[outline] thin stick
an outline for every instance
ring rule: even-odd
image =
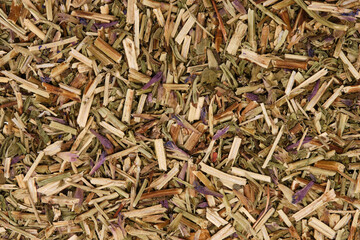
[[[335,24],[326,20],[320,16],[320,15],[313,11],[309,9],[307,5],[301,0],[294,0],[300,7],[308,13],[308,15],[315,19],[315,20],[323,25],[336,30],[345,31],[349,28],[348,27],[347,25],[343,25]]]
[[[343,62],[348,68],[351,73],[357,80],[360,79],[360,74],[355,68],[349,60],[345,55],[343,51],[341,51],[339,55],[340,58]]]
[[[24,182],[28,181],[31,176],[35,170],[37,166],[38,166],[44,155],[45,155],[43,151],[41,151],[38,155],[36,159],[28,171],[23,180]]]
[[[127,92],[124,105],[122,117],[122,121],[128,123],[130,123],[131,117],[131,113],[132,105],[134,97],[135,91],[131,89],[128,89]]]
[[[231,170],[232,173],[239,176],[244,177],[248,177],[248,176],[254,179],[271,183],[271,177],[269,176],[264,175],[255,173],[238,168],[234,167],[232,167]]]
[[[217,17],[219,21],[220,28],[225,41],[226,43],[227,39],[227,35],[226,30],[224,26],[222,18],[217,8],[216,4],[214,0],[211,0],[213,6],[215,10]]]
[[[40,30],[33,22],[28,19],[24,19],[24,25],[32,32],[42,40],[46,39],[45,38],[45,33]]]
[[[232,176],[234,175],[227,174],[214,168],[209,166],[202,162],[200,163],[201,169],[201,171],[218,178],[221,180],[233,183],[233,184],[244,185],[246,184],[246,179],[238,177]]]
[[[157,139],[154,141],[155,149],[155,150],[159,166],[160,170],[167,171],[167,165],[165,151],[164,146],[163,139]]]
[[[274,152],[277,146],[277,145],[279,142],[284,131],[284,129],[285,125],[281,125],[283,126],[281,127],[275,140],[264,163],[262,166],[262,168],[266,168],[267,166],[267,165],[271,159]]]

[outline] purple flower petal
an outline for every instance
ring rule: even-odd
[[[355,17],[358,13],[360,10],[360,9],[356,9],[358,10],[346,13],[341,13],[342,16],[351,16]]]
[[[160,203],[162,206],[163,207],[169,209],[169,205],[167,200],[165,199],[166,200],[161,200]]]
[[[185,162],[179,174],[178,173],[178,178],[182,180],[186,179],[185,178],[186,172],[188,167],[188,163],[186,162]],[[183,186],[183,184],[179,182],[177,182],[181,185],[179,186]]]
[[[183,180],[185,179],[185,175],[188,167],[188,164],[189,163],[185,162],[178,176],[179,179]]]
[[[259,96],[255,94],[251,93],[246,93],[245,96],[249,99],[256,102],[259,102]]]
[[[151,78],[149,82],[145,84],[142,88],[144,90],[148,88],[153,84],[161,80],[163,76],[163,73],[162,72],[158,72],[155,76]]]
[[[349,107],[353,105],[353,100],[349,99],[341,99],[340,101],[344,104]]]
[[[232,3],[232,4],[236,10],[240,13],[245,14],[247,13],[245,8],[239,0],[234,0]]]
[[[286,149],[287,151],[297,148],[297,147],[300,143],[300,140],[297,141],[297,142],[286,147]],[[302,144],[305,144],[311,141],[312,139],[312,137],[308,136],[306,137],[305,137]]]
[[[190,76],[186,78],[184,82],[186,83],[190,82],[191,83],[194,81],[197,75],[193,74],[190,75]]]
[[[180,118],[181,117],[176,114],[174,114],[173,117],[180,126],[186,128],[183,122],[182,123],[182,119]]]
[[[102,28],[108,28],[114,26],[119,22],[117,21],[112,21],[114,22],[106,23],[94,23],[94,26],[99,29]]]
[[[148,103],[152,103],[153,101],[153,95],[154,94],[150,93],[147,95],[147,99],[146,99]]]
[[[49,115],[48,119],[61,123],[67,125],[67,122],[64,120],[63,119],[50,116]]]
[[[11,164],[11,165],[15,164],[21,160],[24,159],[25,156],[23,155],[19,155],[17,156],[13,158],[12,157]]]
[[[173,114],[172,116],[180,126],[185,128],[193,132],[200,133],[199,131],[188,122],[177,114]]]
[[[217,131],[215,135],[214,135],[212,139],[215,140],[216,140],[222,136],[229,130],[229,126],[226,127],[222,129]]]
[[[78,153],[66,152],[60,152],[56,154],[57,156],[66,161],[71,162],[75,162],[79,157],[80,156],[76,154]]]
[[[123,235],[126,236],[126,232],[124,228],[125,223],[124,222],[124,218],[122,214],[120,212],[118,215],[118,224],[121,230]]]
[[[76,188],[76,190],[74,194],[74,198],[78,198],[79,200],[78,206],[79,204],[81,207],[84,197],[84,190],[80,188]]]
[[[227,15],[227,11],[223,8],[221,9],[219,9],[219,13],[221,17],[225,17]]]
[[[103,151],[99,159],[92,169],[91,170],[89,174],[90,175],[94,174],[95,172],[96,171],[102,166],[106,159],[106,153],[107,152]]]
[[[45,77],[40,77],[41,82],[43,82],[47,83],[51,82],[51,78],[47,76],[43,76]]]
[[[315,176],[311,173],[310,172],[310,177],[312,181],[316,182],[316,180]]]
[[[200,203],[196,206],[200,208],[205,208],[209,206],[207,202],[203,202],[201,203]]]
[[[318,80],[315,85],[310,95],[308,96],[307,100],[309,101],[315,96],[318,91],[319,90],[320,80]]]
[[[275,185],[278,185],[278,179],[275,174],[275,172],[271,169],[269,169],[269,174],[272,180]]]
[[[206,109],[204,106],[201,110],[200,115],[201,119],[203,123],[203,124],[207,125],[206,117],[207,113]]]
[[[98,139],[105,149],[105,151],[109,154],[113,153],[114,152],[114,148],[111,142],[105,137],[95,131],[96,130],[90,129],[91,133],[95,135],[97,139]]]
[[[177,147],[175,143],[171,141],[169,141],[165,143],[165,147],[170,150],[178,153],[187,157],[190,157],[190,155],[189,155],[184,151],[178,147]]]
[[[312,49],[310,44],[309,43],[307,47],[308,51],[308,56],[310,57],[314,57],[315,52],[314,49]]]
[[[211,190],[204,186],[202,186],[196,181],[194,181],[193,186],[194,184],[194,189],[198,192],[205,195],[211,195],[216,197],[223,198],[223,195],[217,192]]]
[[[81,24],[86,26],[88,24],[86,19],[85,18],[81,18],[80,16],[79,21]]]
[[[123,218],[124,218],[122,214],[120,212],[118,215],[118,224],[120,227],[123,223]]]
[[[339,19],[351,22],[356,22],[357,18],[356,17],[348,16],[338,16]]]
[[[239,237],[237,233],[236,232],[232,234],[231,237],[234,239]]]
[[[334,37],[330,35],[330,36],[325,37],[323,41],[328,43],[334,40],[335,38]]]
[[[292,202],[293,204],[297,204],[299,202],[303,199],[314,184],[314,181],[310,181],[304,188],[298,191],[293,195]]]

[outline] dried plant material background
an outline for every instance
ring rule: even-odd
[[[330,0],[321,2],[297,0],[185,0],[181,1],[129,0],[0,0],[0,231],[1,239],[174,239],[204,240],[209,239],[359,239],[360,179],[360,94],[360,41],[359,2],[355,0]]]

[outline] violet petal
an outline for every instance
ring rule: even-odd
[[[353,100],[349,99],[341,99],[340,101],[344,104],[349,107],[353,105]]]
[[[320,81],[321,80],[318,80],[315,85],[311,93],[307,98],[308,102],[309,101],[315,96],[319,89]]]
[[[223,198],[223,195],[217,192],[211,190],[204,186],[202,186],[196,181],[194,181],[193,186],[194,184],[194,189],[198,192],[205,195],[211,195],[216,197]]]
[[[147,99],[146,99],[148,103],[152,103],[153,101],[153,95],[154,94],[150,93],[147,95]]]
[[[60,152],[56,154],[57,156],[66,161],[70,162],[74,162],[78,159],[79,155],[75,154],[77,153],[67,152]]]
[[[179,116],[175,114],[174,113],[173,118],[176,120],[177,124],[178,124],[182,127],[186,128],[180,117],[181,116]]]
[[[269,174],[272,180],[275,185],[278,185],[278,179],[275,174],[275,172],[271,169],[269,169]]]
[[[103,151],[99,159],[92,169],[91,170],[89,174],[90,175],[94,174],[95,172],[96,171],[102,166],[106,159],[106,153],[107,152]]]
[[[232,4],[237,11],[242,14],[246,14],[247,13],[245,8],[239,0],[234,0],[232,3]]]
[[[161,80],[163,76],[163,73],[162,72],[158,72],[155,76],[151,78],[149,82],[145,84],[142,88],[144,90],[148,88],[153,84]]]
[[[60,118],[49,116],[48,118],[53,121],[54,121],[67,125],[67,122],[64,120]]]
[[[207,113],[206,109],[204,106],[201,110],[200,115],[201,119],[203,123],[203,124],[207,125],[206,117]]]
[[[112,21],[114,22],[106,23],[94,23],[94,26],[99,29],[102,28],[108,28],[114,26],[119,22],[117,21]]]
[[[306,196],[308,192],[314,184],[314,181],[310,181],[304,188],[298,191],[293,195],[292,202],[293,204],[297,204],[299,202]]]
[[[185,175],[187,170],[188,164],[189,163],[185,162],[179,174],[178,173],[178,178],[182,180],[186,179],[185,178]],[[178,182],[180,186],[183,186],[183,184],[179,182]]]
[[[167,200],[165,199],[166,200],[161,200],[160,203],[162,206],[163,207],[169,209],[169,205]]]
[[[249,99],[256,102],[259,102],[259,96],[255,94],[251,93],[246,93],[245,96]]]
[[[91,133],[95,135],[97,139],[98,139],[105,149],[106,150],[113,152],[114,150],[114,148],[111,142],[105,137],[95,131],[96,130],[90,129]]]
[[[12,158],[11,163],[11,165],[15,164],[25,157],[24,155],[19,155],[17,156]]]
[[[214,135],[212,139],[215,140],[216,140],[222,136],[229,130],[229,126],[226,127],[222,129],[217,131],[215,135]]]
[[[286,149],[287,151],[297,148],[297,146],[300,144],[300,140],[297,141],[297,142],[286,147]],[[304,139],[302,144],[305,144],[311,141],[312,139],[312,137],[308,136],[307,135]]]
[[[310,57],[314,57],[315,52],[313,48],[312,50],[310,43],[307,48],[308,48],[308,56]]]
[[[169,141],[165,143],[165,147],[170,150],[178,153],[187,157],[190,157],[187,153],[178,147],[177,147],[175,143],[171,141]]]
[[[76,188],[74,195],[74,198],[78,198],[79,200],[78,206],[79,204],[81,207],[84,197],[84,190],[80,188]]]
[[[182,180],[183,180],[185,179],[185,175],[188,167],[188,163],[186,162],[185,162],[179,174],[178,173],[178,178]]]
[[[190,83],[188,82],[192,83],[195,79],[197,75],[193,74],[192,74],[186,78],[184,82],[186,83]]]
[[[199,208],[205,208],[209,206],[207,202],[203,202],[201,203],[200,203],[196,206]]]

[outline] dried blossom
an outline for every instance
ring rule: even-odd
[[[314,181],[310,181],[304,188],[296,192],[293,196],[292,203],[295,204],[299,203],[307,194],[308,192],[314,184]]]
[[[207,111],[205,107],[204,106],[201,110],[200,115],[202,122],[206,125],[207,125],[206,114],[207,116]]]
[[[186,179],[185,178],[186,172],[187,172],[188,164],[189,163],[185,162],[179,174],[178,173],[178,178],[182,180]],[[182,183],[178,183],[182,186],[184,185]]]
[[[246,97],[252,101],[259,102],[259,96],[255,94],[251,93],[246,93]]]
[[[188,154],[184,151],[178,147],[177,147],[175,143],[171,141],[169,141],[165,143],[165,147],[170,150],[175,152],[186,157],[190,157],[189,154]]]
[[[20,160],[24,159],[25,155],[20,155],[13,157],[11,160],[11,165],[18,163]]]
[[[202,186],[196,181],[194,181],[193,185],[195,190],[200,193],[206,195],[211,195],[216,197],[223,198],[223,195],[217,192],[211,190],[204,186]]]
[[[153,84],[159,81],[163,78],[163,74],[162,72],[158,72],[155,76],[150,79],[150,81],[143,86],[142,89],[144,89],[144,90],[148,88]]]
[[[94,26],[99,29],[102,28],[109,28],[114,26],[119,23],[117,22],[119,21],[112,21],[114,22],[104,23],[94,23]]]
[[[94,166],[91,170],[89,174],[90,175],[94,174],[98,169],[102,166],[106,159],[106,153],[107,152],[103,151],[98,160]]]
[[[114,152],[114,147],[110,141],[105,137],[95,131],[96,130],[90,129],[91,133],[95,135],[96,137],[100,142],[104,148],[107,153],[110,154]]]
[[[225,134],[227,134],[225,133],[229,130],[229,126],[226,127],[222,129],[217,131],[215,135],[214,135],[212,139],[215,140],[216,140]]]
[[[56,154],[56,155],[65,161],[71,162],[75,162],[79,157],[80,156],[76,153],[78,152],[60,152]]]
[[[183,127],[186,128],[180,116],[175,114],[174,113],[173,118],[176,120],[177,124],[178,124]]]
[[[347,106],[350,107],[354,104],[354,101],[350,99],[341,99],[340,101]]]
[[[297,141],[297,142],[286,147],[286,149],[287,151],[297,148],[300,143],[300,140]],[[305,144],[311,141],[312,139],[312,137],[308,136],[307,135],[304,139],[302,144]]]
[[[320,80],[318,80],[315,85],[311,93],[307,98],[308,102],[309,101],[315,96],[319,89],[320,84]]]
[[[232,0],[232,3],[235,8],[238,12],[242,14],[246,14],[247,12],[245,8],[242,3],[238,0],[234,0],[233,2]]]
[[[167,200],[165,199],[166,200],[161,200],[160,203],[163,207],[169,209],[169,205]]]
[[[76,188],[74,195],[74,198],[78,198],[79,200],[79,201],[78,205],[81,206],[83,202],[84,198],[84,190],[80,188]]]
[[[201,202],[203,203],[199,203],[197,206],[200,208],[207,208],[209,206],[207,202]]]

